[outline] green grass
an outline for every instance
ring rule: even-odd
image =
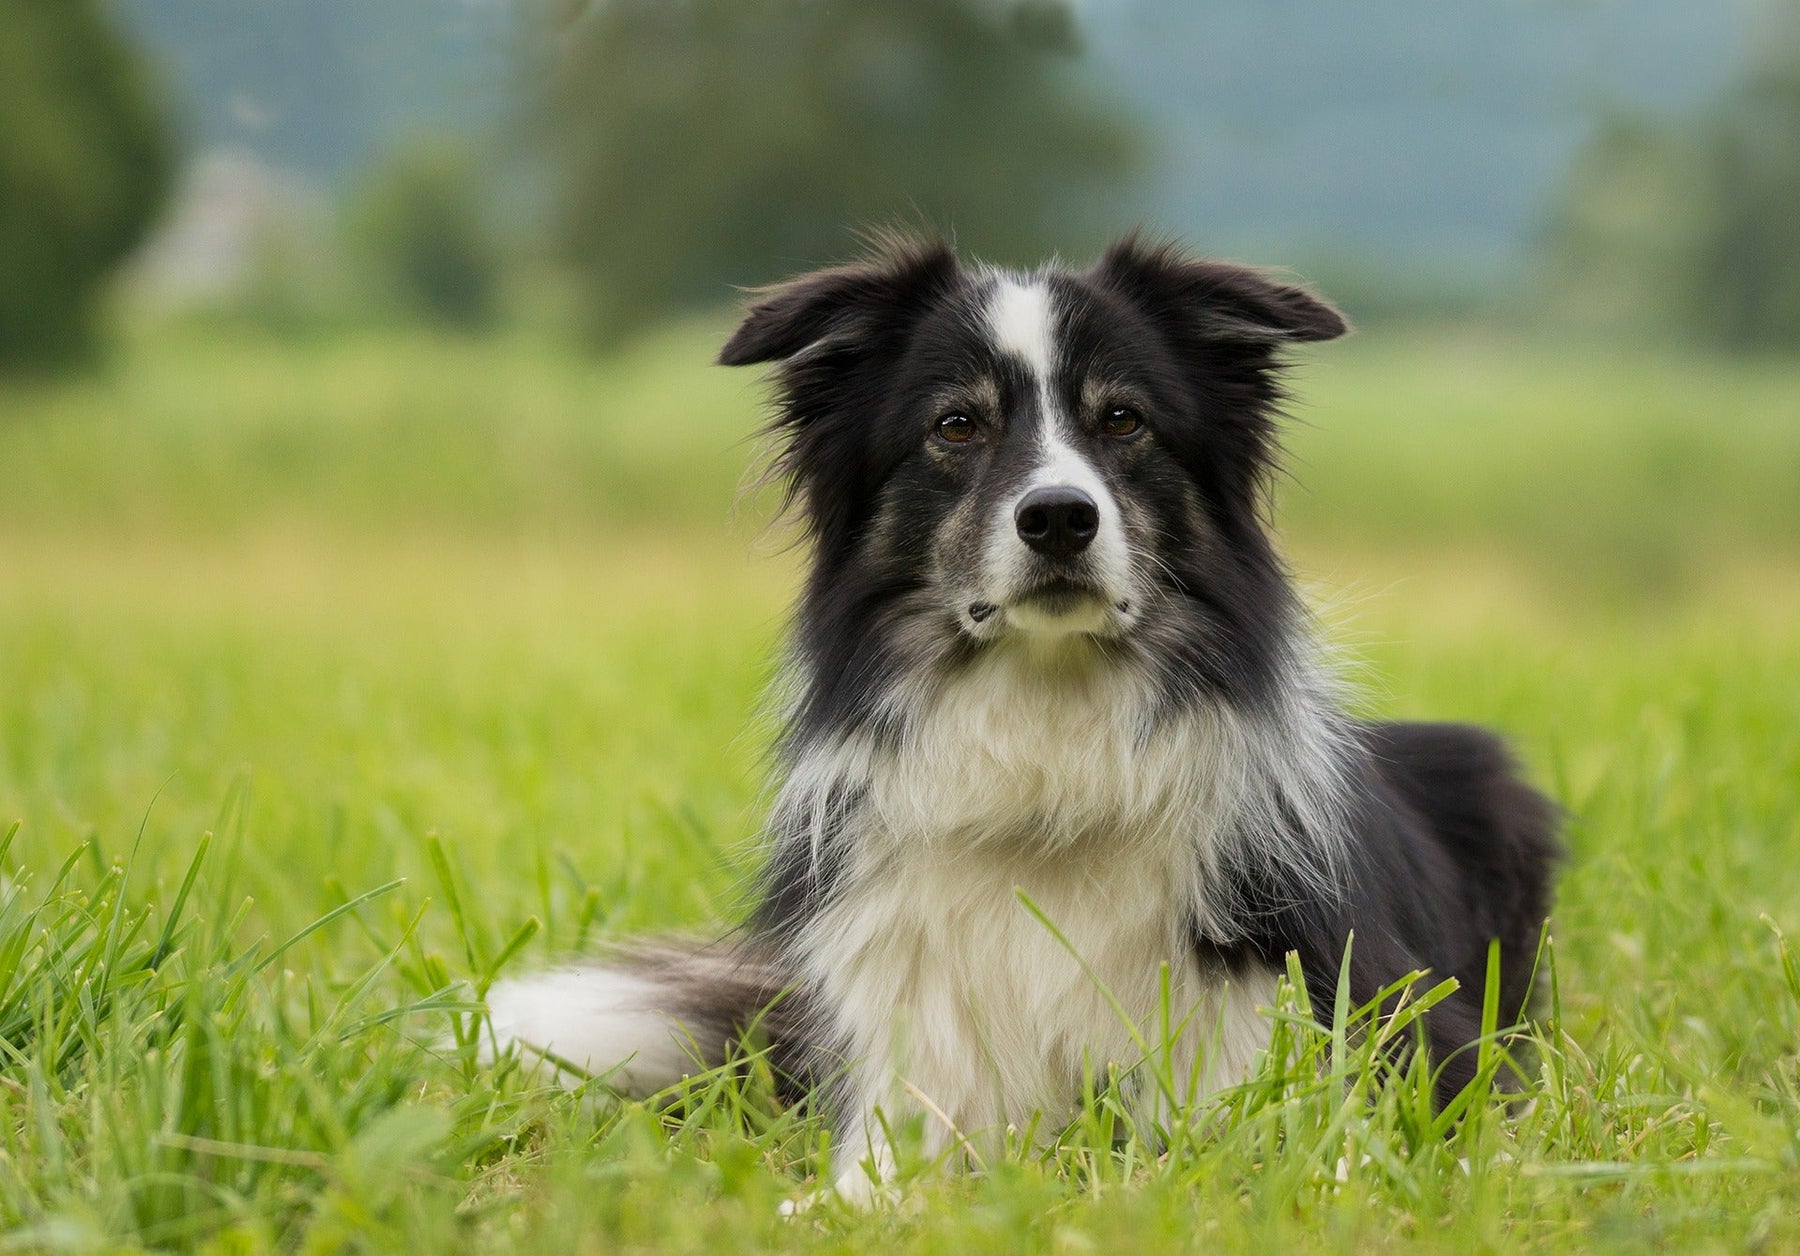
[[[1307,368],[1300,478],[1283,518],[1350,647],[1369,710],[1485,720],[1506,730],[1570,813],[1570,852],[1553,929],[1554,998],[1523,1111],[1479,1095],[1448,1138],[1422,1103],[1420,1076],[1387,1077],[1355,1026],[1306,1028],[1294,1002],[1264,1074],[1165,1149],[1133,1132],[1103,1087],[1055,1153],[1016,1154],[973,1179],[921,1173],[897,1214],[775,1217],[821,1168],[825,1131],[770,1098],[765,1070],[705,1081],[675,1109],[581,1102],[516,1064],[482,1065],[454,1041],[483,982],[610,935],[730,918],[752,864],[767,732],[756,711],[797,560],[754,545],[755,505],[732,521],[754,391],[704,363],[712,328],[688,328],[599,366],[526,342],[349,341],[294,348],[252,340],[149,335],[101,378],[0,392],[0,835],[18,817],[0,872],[0,1247],[23,1250],[420,1251],[806,1250],[1043,1251],[1432,1248],[1800,1250],[1800,978],[1776,931],[1800,929],[1800,423],[1800,368],[1611,359],[1516,345],[1356,340]]]

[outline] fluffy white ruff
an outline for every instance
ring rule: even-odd
[[[589,1075],[603,1078],[610,1087],[637,1098],[653,1094],[703,1070],[686,1029],[658,1007],[666,993],[656,982],[603,966],[554,970],[496,984],[486,997],[495,1038],[499,1043],[517,1042],[526,1048],[574,1064]],[[562,1068],[558,1074],[567,1085],[579,1084],[582,1078]]]
[[[1268,717],[1279,728],[1206,705],[1159,724],[1150,717],[1157,697],[1149,678],[1077,641],[1051,659],[1029,638],[996,647],[956,675],[895,696],[905,732],[897,746],[853,735],[800,759],[779,804],[798,822],[783,831],[821,835],[830,799],[859,794],[838,891],[792,946],[791,959],[821,997],[848,1060],[852,1125],[839,1131],[839,1146],[889,1172],[881,1124],[921,1119],[926,1149],[978,1148],[1042,1115],[1039,1132],[1051,1136],[1071,1112],[1084,1073],[1136,1068],[1142,1116],[1153,1120],[1246,1077],[1266,1042],[1277,973],[1264,967],[1231,975],[1201,964],[1190,929],[1195,922],[1230,936],[1230,905],[1215,900],[1207,873],[1234,842],[1334,842],[1337,827],[1310,836],[1275,821],[1284,808],[1328,824],[1338,789],[1331,723],[1301,690]],[[867,1165],[840,1166],[840,1191],[866,1195]],[[1318,864],[1327,856],[1311,848],[1284,862]],[[1021,890],[1048,919],[1054,931],[1018,900]]]
[[[816,858],[843,797],[860,798],[844,843],[855,863],[890,851],[1074,860],[1097,878],[1133,876],[1133,856],[1147,851],[1177,888],[1158,902],[1189,909],[1213,937],[1230,938],[1237,932],[1229,907],[1209,892],[1209,872],[1250,844],[1265,864],[1286,868],[1321,894],[1331,895],[1343,857],[1342,723],[1323,672],[1298,665],[1288,688],[1257,718],[1215,703],[1198,703],[1174,718],[1156,719],[1160,697],[1153,676],[1088,641],[1046,642],[1022,635],[990,647],[978,660],[949,677],[925,674],[891,694],[882,715],[905,730],[897,746],[860,731],[816,747],[795,762],[776,802],[777,830],[810,842]]]

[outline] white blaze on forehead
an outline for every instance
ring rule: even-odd
[[[1054,356],[1053,313],[1048,285],[1041,280],[1031,281],[1008,277],[999,281],[990,299],[987,311],[990,332],[998,349],[1021,357],[1032,370],[1041,393],[1047,394]]]
[[[1049,286],[1045,281],[1005,277],[998,282],[987,308],[990,331],[997,348],[1023,359],[1033,374],[1040,408],[1039,469],[1033,484],[1059,484],[1083,488],[1099,500],[1107,500],[1106,489],[1096,470],[1070,445],[1053,387],[1055,352],[1054,314]]]

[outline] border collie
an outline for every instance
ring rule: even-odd
[[[766,1040],[779,1073],[822,1103],[836,1130],[838,1192],[865,1202],[895,1170],[889,1131],[914,1120],[929,1154],[1014,1128],[1055,1128],[1077,1104],[1085,1075],[1144,1055],[1134,1026],[1175,1025],[1170,1072],[1198,1096],[1245,1079],[1269,1039],[1268,1008],[1289,953],[1296,953],[1315,1007],[1332,1007],[1350,934],[1349,993],[1359,1004],[1415,969],[1456,977],[1461,989],[1427,1014],[1426,1040],[1445,1099],[1472,1078],[1491,939],[1499,939],[1502,1023],[1525,1012],[1555,854],[1552,805],[1520,780],[1500,740],[1470,726],[1359,721],[1345,713],[1268,528],[1283,369],[1291,346],[1344,334],[1344,318],[1302,287],[1129,236],[1081,272],[1053,264],[1027,273],[963,263],[942,243],[887,239],[860,263],[806,275],[761,294],[719,355],[723,365],[774,364],[776,466],[810,535],[812,567],[797,609],[778,779],[757,906],[740,937],[723,943],[629,947],[598,963],[504,983],[488,999],[496,1038],[550,1053],[641,1097],[725,1060],[750,1025]]]

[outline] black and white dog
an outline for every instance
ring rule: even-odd
[[[792,687],[759,905],[742,936],[709,945],[648,947],[497,987],[489,1000],[495,1033],[602,1073],[627,1094],[649,1094],[725,1057],[745,1025],[759,1025],[783,1074],[816,1093],[836,1123],[840,1193],[862,1199],[894,1165],[887,1130],[921,1120],[928,1149],[1066,1117],[1091,1071],[1141,1059],[1140,1037],[1176,1024],[1171,1073],[1204,1093],[1243,1079],[1270,1035],[1266,1014],[1287,954],[1297,952],[1315,1007],[1331,1007],[1351,932],[1350,994],[1360,1002],[1417,968],[1459,979],[1461,991],[1428,1013],[1428,1044],[1447,1096],[1472,1077],[1490,940],[1499,939],[1502,1018],[1525,1010],[1555,852],[1552,806],[1520,780],[1499,740],[1469,726],[1361,722],[1344,714],[1267,526],[1283,365],[1290,345],[1340,336],[1345,321],[1318,297],[1253,270],[1126,238],[1088,270],[966,267],[942,244],[890,240],[862,263],[811,274],[763,294],[721,352],[722,364],[776,364],[778,461],[814,547],[793,636]]]

